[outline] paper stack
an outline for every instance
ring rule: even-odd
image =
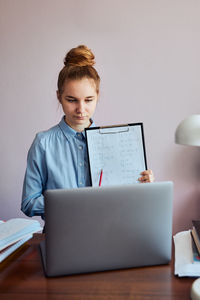
[[[32,238],[33,234],[34,233],[42,230],[42,228],[37,220],[32,220],[21,218],[15,218],[5,222],[1,221],[0,222],[0,262],[1,262],[8,256],[27,241]]]
[[[199,277],[200,275],[200,262],[195,262],[194,259],[192,245],[192,239],[190,230],[186,231],[185,231],[177,233],[174,237],[175,251],[175,275],[182,276],[186,276]]]

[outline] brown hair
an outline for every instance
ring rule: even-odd
[[[98,95],[99,92],[100,78],[96,70],[93,66],[95,63],[94,58],[95,60],[95,57],[91,50],[86,46],[85,45],[81,45],[79,46],[71,49],[66,55],[64,61],[64,66],[60,72],[58,78],[57,87],[58,85],[58,90],[59,94],[62,94],[65,81],[70,80],[79,80],[85,77],[91,79],[93,79],[96,85],[96,90]]]

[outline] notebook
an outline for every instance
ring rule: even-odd
[[[45,192],[45,240],[41,245],[41,250],[44,269],[47,276],[57,276],[136,267],[163,264],[167,264],[171,258],[172,216],[173,182],[158,182],[151,183],[103,187],[91,187],[68,190],[49,190]]]

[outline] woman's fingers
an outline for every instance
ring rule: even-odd
[[[142,176],[138,179],[141,183],[151,182],[154,182],[155,180],[153,173],[153,171],[151,170],[146,170],[142,172],[141,173]]]

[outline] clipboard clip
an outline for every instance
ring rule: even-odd
[[[129,125],[127,124],[123,124],[121,125],[105,126],[100,127],[99,129],[99,133],[102,134],[113,134],[127,132],[129,131]],[[121,129],[115,130],[111,130],[113,129],[120,128],[122,127],[126,127],[125,129],[119,130]],[[108,130],[104,131],[106,130],[104,129],[109,129],[110,127],[111,131],[106,131]]]

